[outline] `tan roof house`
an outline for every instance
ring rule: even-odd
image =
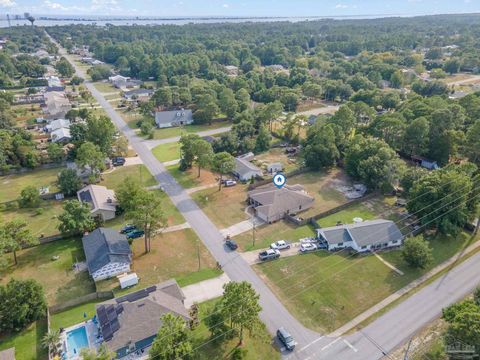
[[[96,185],[88,185],[77,192],[77,196],[80,201],[85,202],[90,204],[91,208],[91,213],[94,217],[99,216],[105,221],[115,218],[116,208],[115,191],[108,189],[104,186]]]
[[[272,185],[256,189],[248,192],[248,203],[254,208],[256,216],[268,223],[274,222],[283,219],[286,214],[294,214],[309,209],[313,204],[314,198],[307,193],[301,185],[297,184],[290,186],[287,185],[281,188],[278,188]]]

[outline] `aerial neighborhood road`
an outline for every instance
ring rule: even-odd
[[[462,298],[472,291],[480,282],[480,254],[476,254],[429,285],[420,290],[361,330],[351,335],[333,336],[319,334],[306,328],[294,318],[244,259],[236,253],[228,251],[223,245],[223,237],[218,229],[169,173],[161,162],[154,157],[144,140],[137,136],[91,82],[85,81],[86,86],[117,127],[127,138],[133,148],[211,253],[222,266],[227,275],[234,281],[249,281],[260,295],[260,301],[263,309],[261,317],[272,335],[281,326],[286,327],[298,343],[295,351],[291,353],[284,352],[285,357],[292,359],[314,359],[367,360],[389,358],[389,353],[405,341],[433,319],[439,316],[442,308]],[[59,46],[61,54],[67,57],[75,68],[77,75],[86,79],[87,77],[83,70],[77,66],[60,45],[52,39]]]

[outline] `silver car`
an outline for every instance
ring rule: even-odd
[[[280,240],[275,242],[270,245],[270,248],[274,250],[279,250],[290,249],[291,246],[290,243],[289,243],[284,240]]]

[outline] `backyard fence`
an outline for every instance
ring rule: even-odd
[[[379,194],[376,192],[372,192],[367,195],[360,198],[354,199],[347,202],[336,207],[320,213],[308,218],[302,219],[304,218],[298,218],[288,214],[285,215],[285,220],[286,220],[298,226],[302,226],[307,224],[311,224],[315,228],[320,228],[320,226],[317,222],[317,220],[321,219],[328,216],[339,212],[355,204],[360,203],[375,197]]]
[[[102,292],[96,292],[85,295],[71,300],[61,304],[54,305],[48,308],[50,313],[54,314],[68,309],[94,300],[103,299],[110,299],[114,298],[113,291],[104,291]]]
[[[251,184],[248,186],[248,190],[252,190],[260,186],[266,185],[273,182],[272,181],[271,179],[263,179],[265,180],[256,181],[255,183]],[[309,171],[309,169],[305,167],[303,167],[292,171],[285,174],[286,178],[291,177],[305,173]]]

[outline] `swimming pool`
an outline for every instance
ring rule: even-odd
[[[87,335],[85,325],[75,329],[67,332],[66,336],[67,340],[67,359],[72,359],[79,356],[80,350],[83,348],[87,348],[89,347]]]

